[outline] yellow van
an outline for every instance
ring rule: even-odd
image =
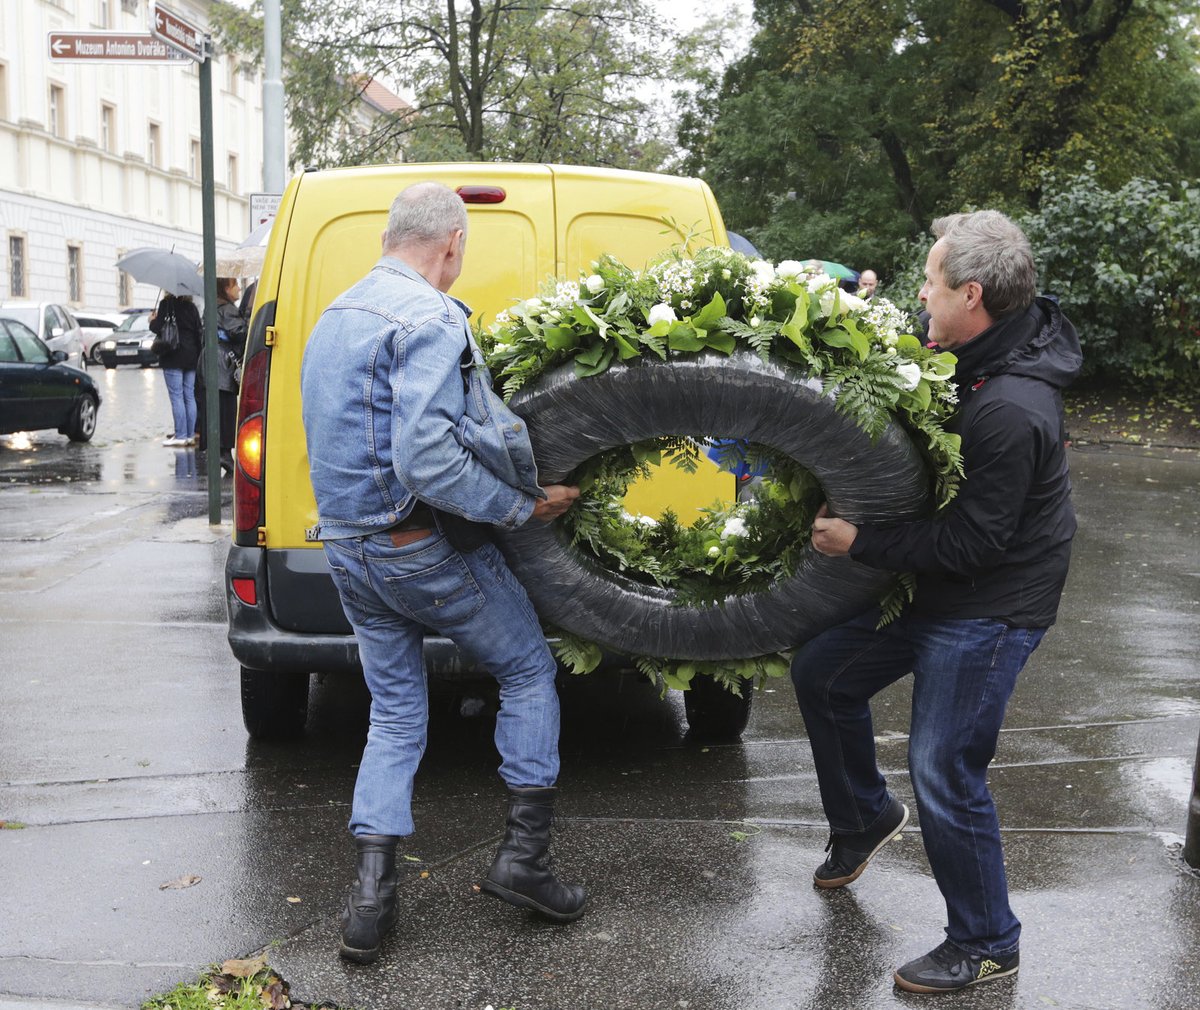
[[[230,646],[240,665],[244,723],[253,737],[283,736],[300,731],[306,721],[309,674],[358,671],[357,648],[318,544],[305,538],[317,520],[301,419],[299,374],[305,343],[323,309],[365,274],[380,255],[380,241],[392,200],[407,184],[432,179],[456,189],[469,208],[469,236],[463,272],[453,291],[484,323],[555,276],[574,278],[605,252],[637,267],[674,244],[728,244],[726,230],[710,188],[700,180],[636,172],[561,166],[470,163],[406,165],[307,172],[293,178],[282,198],[259,279],[243,368],[234,477],[234,535],[226,566]],[[673,469],[631,493],[630,508],[652,515],[684,496],[694,507],[734,496],[733,477],[708,464],[681,489],[685,475]],[[431,675],[471,674],[448,639],[426,639],[426,664]]]

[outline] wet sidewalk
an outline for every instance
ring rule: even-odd
[[[431,743],[417,786],[417,833],[407,845],[400,923],[374,967],[345,966],[336,956],[336,917],[353,864],[344,822],[365,723],[361,685],[317,684],[307,738],[289,747],[249,744],[238,725],[236,671],[224,648],[218,588],[223,544],[203,541],[177,501],[155,543],[116,542],[73,572],[69,555],[47,543],[58,577],[40,581],[33,600],[15,568],[0,576],[6,670],[0,674],[0,816],[30,825],[0,834],[0,995],[0,1010],[75,1010],[80,1002],[126,1007],[194,976],[208,963],[264,949],[296,999],[370,1010],[769,1010],[903,1007],[923,1000],[892,989],[892,969],[940,942],[944,911],[914,824],[848,889],[823,893],[810,884],[826,840],[809,749],[788,683],[774,683],[758,699],[742,744],[704,747],[686,741],[681,704],[635,679],[574,679],[563,684],[563,792],[556,867],[589,886],[589,913],[568,927],[549,925],[473,891],[498,838],[504,809],[487,717],[462,718],[457,693],[436,691]],[[1200,1005],[1200,880],[1178,861],[1200,718],[1196,611],[1200,593],[1200,459],[1197,454],[1096,448],[1071,452],[1081,530],[1060,622],[1028,665],[1014,695],[991,777],[1003,824],[1014,907],[1024,924],[1020,975],[937,1001],[963,1008],[1194,1008]],[[905,768],[908,690],[900,683],[875,706],[880,760],[897,795],[913,802]],[[150,585],[165,572],[187,573],[187,594],[149,616]],[[31,572],[39,552],[25,541],[7,546]],[[75,620],[47,619],[72,598],[83,611]],[[181,890],[158,888],[188,873],[202,880]],[[5,490],[0,515],[28,504]],[[50,699],[31,680],[57,686]]]

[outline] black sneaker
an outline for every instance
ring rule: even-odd
[[[829,854],[826,860],[814,873],[814,882],[818,887],[830,889],[841,887],[857,879],[877,852],[903,829],[910,817],[906,805],[891,797],[888,809],[868,831],[851,834],[831,834],[825,850]]]
[[[1019,968],[1019,953],[1015,951],[1005,955],[977,955],[969,953],[951,941],[946,940],[934,950],[901,966],[893,975],[896,986],[909,992],[927,994],[954,991],[979,983],[1014,975]]]

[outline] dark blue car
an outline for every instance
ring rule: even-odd
[[[0,317],[0,433],[54,429],[75,442],[88,442],[94,434],[101,397],[95,382],[84,372],[63,363],[68,356],[62,351],[51,351],[25,324],[13,319]]]

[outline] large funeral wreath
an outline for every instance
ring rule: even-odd
[[[808,546],[813,517],[824,500],[835,514],[862,521],[914,517],[944,506],[953,498],[961,472],[958,438],[942,427],[956,406],[952,354],[932,352],[909,331],[910,319],[882,297],[867,302],[840,290],[836,280],[792,260],[773,265],[720,247],[673,251],[639,272],[608,256],[577,281],[562,281],[502,312],[479,336],[498,387],[514,409],[529,420],[542,481],[578,483],[584,493],[564,519],[545,528],[532,524],[506,537],[505,551],[546,623],[553,625],[560,659],[577,673],[597,667],[604,647],[631,656],[637,667],[661,685],[683,689],[699,673],[733,687],[788,672],[788,649],[879,599],[887,619],[911,596],[911,580],[819,555]],[[662,460],[691,471],[705,452],[718,454],[720,464],[766,474],[749,499],[705,508],[698,517],[630,515],[622,505],[628,485]]]

